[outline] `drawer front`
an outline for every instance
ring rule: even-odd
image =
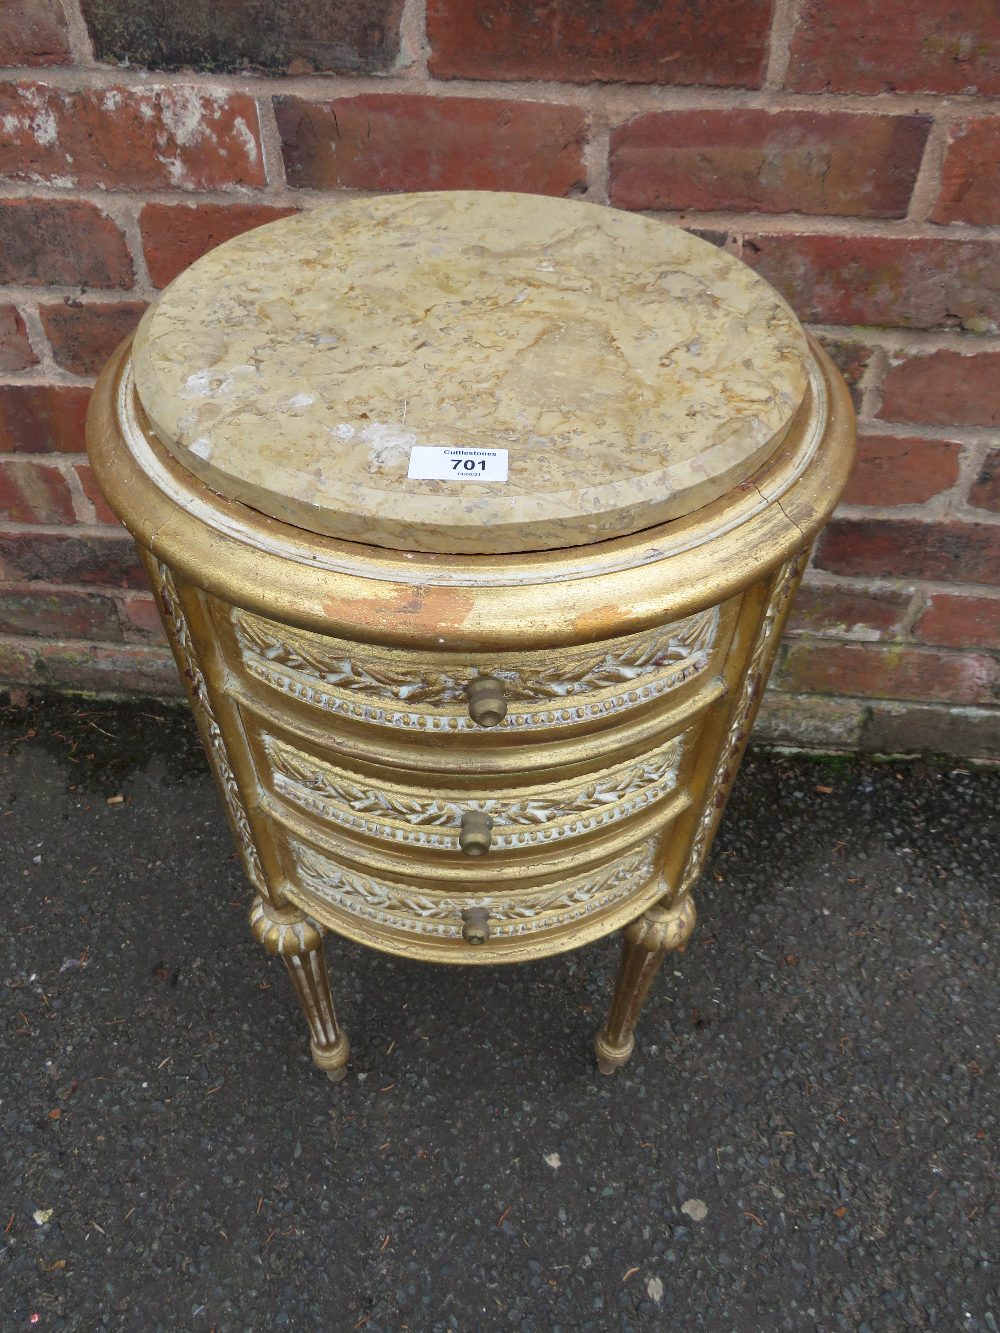
[[[659,838],[649,838],[603,865],[545,884],[509,892],[438,892],[405,880],[344,869],[332,857],[291,836],[286,845],[289,864],[288,895],[345,935],[393,952],[407,953],[407,939],[414,951],[439,961],[486,963],[553,951],[553,935],[564,935],[566,949],[607,932],[668,890],[657,874]],[[463,912],[476,906],[487,910],[490,936],[486,944],[472,948],[463,939]]]
[[[260,778],[279,799],[340,836],[381,847],[386,853],[416,850],[465,858],[458,845],[464,816],[483,813],[492,819],[491,847],[482,864],[598,834],[671,797],[676,791],[687,736],[679,735],[641,755],[603,768],[598,762],[583,776],[540,784],[496,787],[481,779],[470,788],[432,788],[367,777],[306,752],[275,735],[259,734]]]
[[[229,615],[240,667],[247,678],[325,717],[402,733],[503,740],[509,733],[601,729],[637,710],[670,697],[707,674],[720,649],[721,609],[713,608],[645,633],[578,647],[520,654],[435,654],[363,646],[288,627],[236,608]],[[486,729],[470,719],[466,688],[476,677],[492,677],[503,683],[508,713],[499,725]]]

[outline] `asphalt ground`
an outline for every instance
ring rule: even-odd
[[[434,969],[331,940],[327,948],[339,1012],[355,1049],[349,1078],[335,1087],[310,1066],[305,1031],[282,969],[252,942],[245,924],[248,899],[218,800],[186,715],[163,705],[53,700],[5,707],[0,715],[0,938],[5,996],[0,1034],[0,1329],[257,1330],[717,1330],[998,1331],[997,956],[1000,773],[947,764],[753,756],[746,763],[698,897],[701,924],[683,954],[668,959],[646,1008],[632,1065],[609,1079],[595,1072],[589,1046],[609,995],[618,951],[611,939],[546,962],[507,968]]]

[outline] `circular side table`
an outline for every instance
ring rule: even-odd
[[[725,804],[810,546],[842,490],[853,454],[853,413],[842,379],[775,291],[729,255],[677,229],[602,207],[532,196],[455,192],[355,200],[263,226],[212,251],[167,288],[102,372],[87,423],[90,455],[104,494],[138,541],[255,897],[249,920],[255,937],[286,964],[310,1027],[313,1060],[333,1078],[344,1076],[350,1049],[333,1007],[323,951],[325,931],[426,962],[495,964],[551,955],[624,928],[623,958],[608,1018],[595,1040],[599,1068],[608,1074],[630,1057],[639,1010],[663,955],[687,940],[696,919],[691,895]]]

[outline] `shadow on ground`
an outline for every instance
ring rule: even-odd
[[[868,1330],[996,1330],[997,1183],[991,1156],[998,1102],[995,1070],[1000,773],[927,765],[756,757],[747,762],[699,896],[700,926],[684,954],[667,962],[645,1015],[634,1063],[611,1080],[597,1075],[588,1052],[610,989],[617,951],[611,940],[544,963],[505,969],[433,969],[331,941],[328,950],[338,1006],[355,1048],[350,1078],[336,1088],[310,1067],[304,1029],[282,972],[250,940],[245,921],[248,897],[216,796],[185,714],[163,706],[52,701],[3,711],[0,780],[3,983],[0,1305],[4,1329],[427,1330]]]

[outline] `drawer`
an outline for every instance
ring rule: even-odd
[[[396,877],[344,868],[326,853],[293,836],[285,842],[289,874],[285,891],[293,900],[337,932],[377,948],[404,954],[411,951],[438,961],[468,964],[504,961],[576,947],[623,924],[669,890],[658,872],[660,837],[647,838],[612,859],[579,872],[512,890],[500,885],[485,893],[481,885],[442,891],[418,884],[404,875]],[[489,937],[486,943],[472,948],[463,937],[463,912],[479,907],[487,914]]]
[[[420,786],[415,776],[406,785],[385,775],[372,778],[305,751],[279,736],[260,731],[254,740],[259,779],[277,801],[271,812],[279,822],[289,822],[283,807],[291,807],[306,822],[358,846],[357,855],[452,862],[451,873],[471,874],[474,861],[485,874],[510,858],[546,856],[553,847],[586,838],[593,840],[676,796],[689,733],[676,736],[637,756],[608,765],[595,755],[586,772],[567,779],[499,785],[482,778],[461,787],[452,776],[451,786]],[[489,850],[481,859],[463,853],[459,840],[464,820],[475,815],[490,817]]]
[[[658,629],[602,642],[544,652],[467,655],[425,652],[364,646],[282,625],[241,609],[225,610],[234,650],[228,657],[248,686],[274,700],[282,700],[316,720],[405,738],[474,742],[476,746],[509,744],[517,735],[529,734],[533,741],[604,729],[652,707],[682,700],[700,687],[724,654],[731,627],[730,607],[714,607]],[[501,683],[508,712],[498,724],[484,727],[472,719],[467,688],[483,676]]]

